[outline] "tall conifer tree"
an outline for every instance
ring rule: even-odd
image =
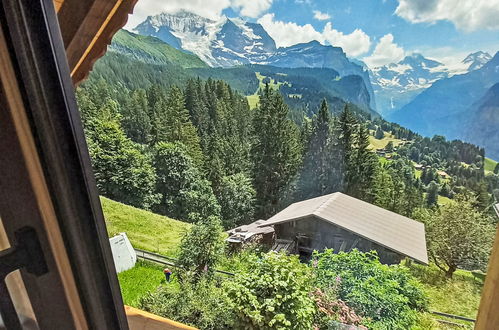
[[[280,198],[295,174],[300,162],[301,154],[300,145],[298,140],[299,131],[295,124],[288,117],[288,108],[279,92],[274,91],[266,84],[260,99],[260,105],[257,109],[254,121],[254,129],[255,139],[252,149],[254,181],[258,208],[257,215],[265,218],[272,215],[278,210]]]

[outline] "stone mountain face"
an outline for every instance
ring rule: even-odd
[[[485,148],[487,156],[496,160],[499,159],[499,82],[490,88],[481,99],[474,104],[468,111],[471,115],[467,120],[460,121],[460,130],[466,140]]]
[[[478,108],[476,105],[492,86],[499,82],[499,51],[490,61],[477,70],[436,81],[432,86],[422,92],[409,103],[391,115],[389,119],[424,135],[431,136],[435,134],[445,135],[449,139],[457,138],[464,139],[463,125],[469,123],[470,118],[473,118]],[[481,125],[488,126],[488,122],[481,122]]]
[[[293,68],[301,67],[314,68],[330,68],[339,72],[341,76],[356,75],[361,76],[369,93],[370,105],[372,109],[376,108],[373,90],[370,81],[368,71],[361,66],[350,61],[340,47],[327,46],[315,41],[277,49],[275,42],[260,24],[247,22],[241,19],[223,17],[217,21],[212,20],[184,11],[174,14],[164,13],[149,17],[135,28],[135,31],[142,35],[154,36],[164,41],[174,47],[195,54],[210,66],[215,67],[229,67],[248,64],[259,64]]]

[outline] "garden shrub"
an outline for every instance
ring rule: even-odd
[[[223,259],[226,243],[222,225],[220,219],[211,215],[211,217],[199,219],[195,225],[190,230],[182,239],[180,246],[180,251],[176,265],[185,271],[192,272],[199,276],[204,275],[213,275],[216,265]]]
[[[233,329],[233,321],[235,316],[226,292],[222,287],[216,285],[216,281],[210,281],[205,278],[198,281],[187,280],[184,275],[182,282],[173,282],[167,285],[161,286],[155,291],[147,294],[140,300],[140,308],[146,311],[186,324],[191,325],[203,330],[222,329]]]
[[[255,255],[250,259],[248,269],[236,275],[234,281],[227,281],[229,297],[232,301],[236,314],[235,329],[311,329],[315,310],[313,301],[310,295],[312,282],[309,268],[300,262],[297,256],[291,256],[270,252],[259,257]]]
[[[373,329],[408,329],[418,320],[418,311],[426,311],[428,307],[428,301],[420,284],[413,278],[405,267],[399,266],[388,266],[380,263],[376,252],[362,253],[355,249],[348,253],[342,252],[335,254],[330,248],[321,253],[315,252],[313,257],[312,264],[316,278],[317,286],[323,290],[331,290],[332,286],[336,290],[338,298],[355,310],[357,314],[364,318],[363,324]]]

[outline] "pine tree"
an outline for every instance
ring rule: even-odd
[[[151,122],[151,133],[150,145],[153,146],[158,143],[163,141],[167,141],[166,135],[167,127],[168,113],[166,103],[166,91],[159,86],[154,85],[147,90],[148,103],[149,107],[149,115]]]
[[[349,168],[351,181],[347,191],[350,195],[369,202],[373,202],[375,198],[375,194],[372,187],[375,180],[379,163],[376,155],[369,150],[370,143],[369,142],[369,131],[367,127],[360,124],[356,138],[357,142],[352,161]]]
[[[488,187],[486,182],[484,181],[483,181],[478,184],[477,203],[477,207],[482,211],[486,210],[490,205],[491,203],[492,205],[490,196],[488,192]]]
[[[326,100],[323,100],[316,116],[314,117],[309,138],[306,144],[303,166],[300,172],[300,176],[298,183],[297,199],[301,200],[327,194],[341,189],[343,180],[342,165],[342,159],[337,159],[338,143],[337,136],[334,136],[333,122]]]
[[[139,89],[132,92],[122,111],[122,125],[128,137],[137,143],[146,144],[150,141],[151,135],[151,127],[152,129],[151,121],[149,117],[149,113],[146,93],[144,89]]]
[[[439,187],[437,183],[435,181],[431,181],[429,185],[427,190],[426,203],[428,207],[430,207],[437,206],[438,198]]]
[[[339,118],[340,138],[340,144],[342,148],[343,162],[343,166],[345,173],[344,190],[348,191],[349,187],[354,179],[355,171],[354,167],[355,159],[355,149],[357,127],[358,123],[347,105],[346,105]]]
[[[301,154],[299,139],[299,131],[295,124],[288,119],[288,108],[279,92],[274,92],[267,84],[263,91],[254,119],[254,143],[252,147],[253,173],[258,208],[257,216],[266,218],[278,211],[280,198],[295,174],[300,162]]]
[[[495,174],[499,174],[499,163],[497,163],[494,169],[493,173]]]
[[[389,141],[387,145],[385,146],[385,150],[388,152],[393,152],[394,148],[394,145],[392,141]]]
[[[378,139],[383,139],[384,137],[384,131],[380,128],[382,127],[378,126],[377,127],[375,134],[375,138]]]

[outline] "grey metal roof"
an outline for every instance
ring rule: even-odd
[[[230,241],[233,236],[236,235],[237,239],[234,238],[234,241],[244,241],[255,235],[261,235],[270,234],[274,232],[274,227],[262,227],[267,221],[260,219],[250,224],[237,227],[227,231],[228,234],[230,235],[228,239]]]
[[[428,264],[428,258],[426,245],[424,224],[406,217],[352,197],[342,193],[337,192],[332,194],[326,195],[292,204],[266,221],[261,227],[303,219],[313,216],[336,225],[389,249],[423,263]]]

